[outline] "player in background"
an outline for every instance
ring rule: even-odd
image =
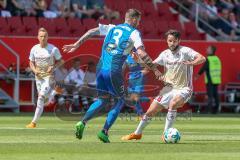
[[[42,113],[44,108],[44,104],[50,93],[54,84],[54,78],[53,73],[54,69],[62,64],[63,64],[62,56],[61,55],[58,48],[48,42],[48,33],[46,29],[41,27],[38,31],[38,36],[39,44],[34,45],[31,50],[30,52],[29,61],[30,59],[29,64],[31,69],[34,73],[35,75],[36,83],[38,94],[37,104],[34,117],[33,116],[32,122],[25,127],[29,128],[35,128],[38,121]]]
[[[102,48],[102,53],[99,62],[97,66],[97,83],[98,99],[90,107],[84,116],[81,121],[76,124],[76,136],[78,139],[82,139],[83,132],[86,125],[88,121],[94,117],[103,107],[107,106],[110,100],[110,94],[114,97],[115,101],[114,105],[108,113],[107,118],[102,130],[97,135],[99,139],[105,143],[109,143],[108,131],[115,121],[125,101],[124,93],[124,87],[122,73],[122,68],[125,61],[128,55],[134,46],[136,49],[138,54],[150,69],[153,70],[156,76],[160,78],[161,74],[153,64],[151,59],[145,51],[143,43],[141,38],[140,33],[136,28],[139,24],[141,16],[141,14],[138,10],[134,9],[129,9],[125,15],[125,23],[116,26],[112,25],[105,25],[99,24],[99,27],[91,29],[81,37],[78,41],[73,44],[63,46],[63,52],[72,52],[76,50],[82,43],[91,37],[95,35],[102,35],[106,36]]]
[[[168,47],[169,48],[160,53],[159,57],[152,62],[155,64],[160,65],[164,67],[164,81],[166,84],[151,104],[149,108],[143,117],[134,133],[122,137],[122,141],[123,140],[141,139],[143,130],[149,123],[151,119],[156,113],[162,109],[168,109],[168,113],[167,113],[164,131],[172,127],[177,115],[177,108],[181,107],[190,99],[193,89],[192,82],[193,66],[198,65],[205,62],[205,57],[199,53],[190,48],[184,46],[180,46],[180,32],[174,30],[170,30],[165,34]]]
[[[126,65],[124,67],[128,66],[127,67],[129,68],[128,81],[128,95],[129,99],[131,102],[131,104],[134,104],[138,117],[139,115],[141,118],[144,113],[141,105],[141,101],[149,101],[149,98],[145,97],[142,97],[142,93],[144,89],[144,77],[148,72],[148,70],[144,68],[144,67],[141,63],[140,59],[138,58],[137,53],[133,51],[127,58],[125,62]]]

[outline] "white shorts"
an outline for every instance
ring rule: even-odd
[[[180,96],[184,99],[184,103],[185,103],[190,99],[192,94],[192,90],[188,88],[184,88],[180,89],[173,89],[170,91],[162,95],[157,96],[154,100],[156,102],[163,106],[165,109],[169,109],[168,108],[170,102],[174,97],[179,95]]]
[[[43,97],[47,97],[50,93],[52,89],[54,82],[53,78],[47,77],[46,77],[42,79],[36,79],[36,85],[38,93],[39,94],[45,96]]]

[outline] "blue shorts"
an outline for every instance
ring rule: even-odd
[[[144,87],[143,82],[144,78],[142,77],[138,77],[140,78],[133,79],[129,79],[128,84],[128,93],[132,94],[131,93],[141,94],[143,91]]]
[[[96,82],[97,80],[97,88],[98,96],[102,96],[107,94],[111,94],[111,95],[119,97],[123,97],[124,95],[124,85],[122,73],[114,73],[110,71],[106,70],[99,70],[97,73]]]

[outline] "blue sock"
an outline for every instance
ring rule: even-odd
[[[99,99],[95,101],[89,108],[85,114],[82,120],[85,124],[88,120],[89,120],[93,118],[106,104],[107,106],[108,100],[106,99]]]
[[[105,128],[103,129],[106,133],[115,121],[117,119],[118,115],[120,112],[124,103],[124,100],[123,99],[119,99],[115,104],[108,114],[104,127]]]
[[[137,101],[135,107],[136,111],[138,115],[143,115],[143,110],[141,106],[139,101]]]

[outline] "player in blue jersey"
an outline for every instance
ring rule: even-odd
[[[145,51],[143,43],[139,32],[136,28],[139,24],[141,18],[141,14],[138,10],[134,9],[130,9],[126,12],[125,19],[125,23],[117,25],[105,25],[99,24],[99,26],[88,31],[73,44],[63,46],[63,51],[68,53],[73,52],[85,41],[91,37],[95,35],[104,35],[105,37],[104,42],[102,48],[102,53],[99,62],[97,66],[97,83],[98,99],[90,106],[88,110],[85,114],[81,121],[76,124],[76,137],[81,140],[83,133],[84,129],[88,121],[94,117],[102,108],[108,105],[110,99],[110,95],[114,97],[115,101],[114,105],[108,113],[106,121],[102,130],[97,135],[99,139],[105,143],[109,143],[108,131],[116,119],[124,103],[124,89],[122,73],[122,67],[127,57],[131,50],[135,47],[139,56],[146,65],[153,71],[157,78],[161,77],[162,75],[157,68],[152,62],[152,60]]]
[[[148,71],[148,70],[144,68],[144,66],[140,64],[140,61],[138,57],[136,52],[132,52],[132,54],[129,54],[129,55],[126,60],[125,64],[127,65],[129,69],[128,82],[128,96],[130,101],[134,104],[137,113],[140,118],[143,114],[143,110],[140,102],[141,100],[141,98],[148,101],[150,100],[146,97],[140,97],[143,96],[142,93],[144,89],[144,76]]]

